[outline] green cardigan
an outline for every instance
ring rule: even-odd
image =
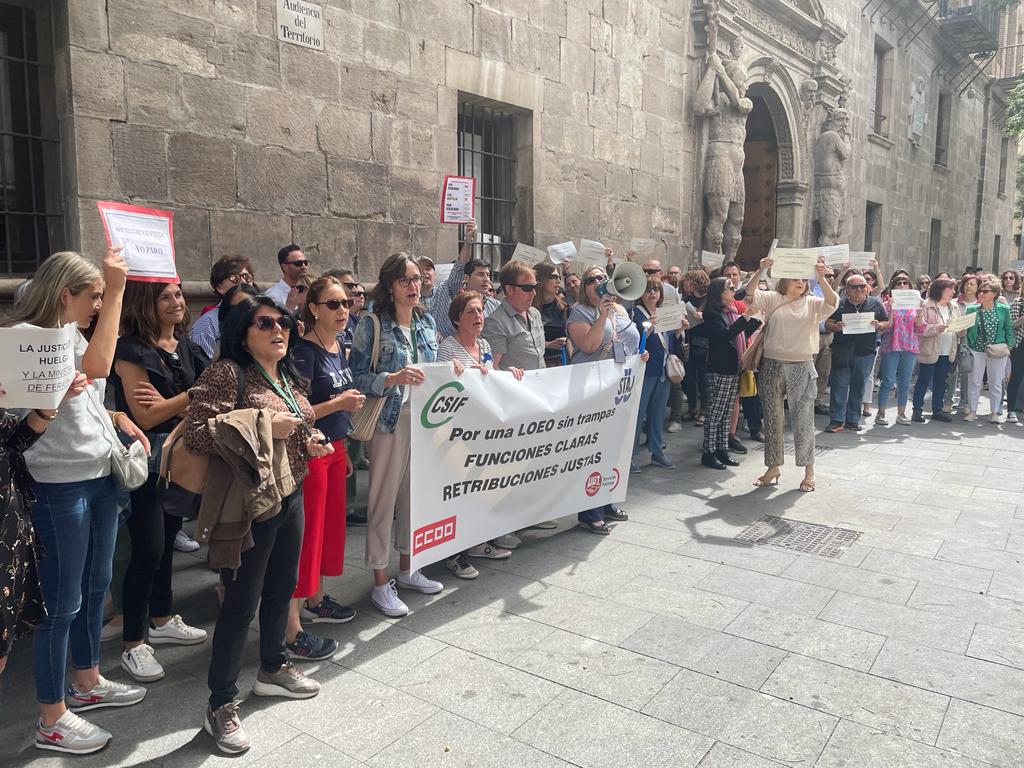
[[[1014,337],[1010,313],[1010,309],[1008,305],[997,302],[993,304],[998,316],[998,326],[995,338],[985,338],[986,344],[1004,343],[1012,348],[1014,344]],[[981,319],[979,318],[975,325],[968,329],[966,333],[967,345],[973,350],[982,351],[979,341]],[[965,315],[976,313],[980,310],[980,304],[972,304],[966,308]]]

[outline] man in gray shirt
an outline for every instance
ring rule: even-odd
[[[525,370],[544,369],[545,336],[541,312],[532,305],[538,286],[534,271],[520,261],[512,260],[505,264],[499,274],[499,281],[505,297],[501,304],[485,321],[483,336],[491,346],[494,368],[504,370],[515,367]]]

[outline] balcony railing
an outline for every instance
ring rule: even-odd
[[[993,51],[998,47],[998,30],[1000,11],[990,0],[939,0],[937,9],[936,18],[945,34],[965,53],[973,53]]]

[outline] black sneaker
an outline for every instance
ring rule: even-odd
[[[294,643],[285,643],[288,657],[296,660],[313,661],[327,659],[334,655],[338,649],[338,643],[335,639],[321,637],[300,630]]]
[[[313,606],[303,605],[300,611],[300,620],[316,623],[346,623],[354,619],[356,614],[352,608],[339,604],[329,596],[325,594],[320,604]]]
[[[949,414],[940,411],[932,414],[932,420],[946,423],[950,423],[954,420],[952,418]]]
[[[912,421],[916,423],[926,423],[926,420],[923,415],[923,412],[919,410],[914,410],[912,416]]]
[[[346,515],[346,524],[349,526],[367,526],[367,519],[366,515],[355,513],[351,513]]]
[[[852,432],[859,432],[863,430],[862,426],[858,424],[854,424],[849,422],[845,422],[844,428]]]

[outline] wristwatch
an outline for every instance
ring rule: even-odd
[[[33,409],[33,411],[37,416],[45,421],[49,422],[54,420],[57,416],[59,411],[55,409],[52,415],[47,415],[39,409]]]

